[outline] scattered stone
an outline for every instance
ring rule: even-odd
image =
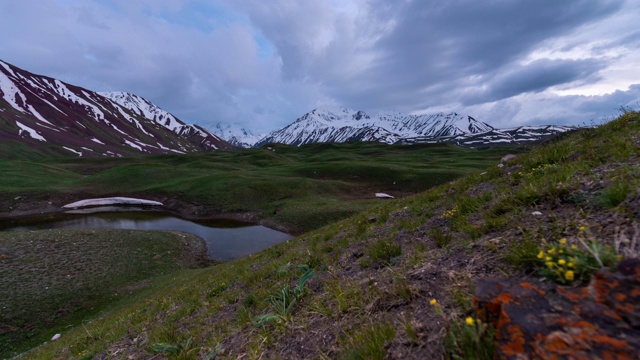
[[[514,160],[517,159],[517,156],[513,154],[508,154],[504,156],[503,156],[501,160],[501,163],[509,162]]]
[[[51,341],[53,341],[58,340],[61,336],[61,334],[59,333],[55,334],[51,339]]]
[[[375,196],[378,198],[385,198],[394,199],[395,197],[385,193],[375,193]]]
[[[479,320],[493,324],[496,330],[496,359],[636,359],[640,351],[640,259],[630,259],[622,261],[615,272],[604,269],[594,275],[589,285],[585,287],[572,287],[549,284],[535,284],[514,279],[482,281],[476,285],[475,306]]]
[[[480,173],[480,176],[486,175],[487,174],[486,170],[485,172]]]
[[[535,211],[530,214],[534,216],[539,216],[543,215],[542,212],[538,211]]]

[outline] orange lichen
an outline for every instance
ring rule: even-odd
[[[592,340],[599,343],[604,344],[610,345],[613,349],[617,349],[621,350],[625,348],[630,351],[630,347],[629,344],[625,341],[613,338],[609,336],[603,335],[592,336]]]
[[[601,274],[595,274],[593,278],[592,286],[595,291],[595,300],[599,303],[603,303],[608,295],[612,289],[620,287],[620,282],[614,279],[606,278]]]
[[[567,298],[573,303],[577,303],[589,297],[589,294],[586,288],[580,289],[579,291],[575,291],[568,289],[560,287],[557,288],[557,289],[559,293],[566,297]]]
[[[545,294],[545,292],[534,285],[528,282],[523,282],[519,284],[519,285],[524,288],[533,290],[537,292],[541,295],[544,296]]]
[[[493,302],[495,303],[496,302],[504,305],[509,304],[515,301],[515,300],[511,294],[507,293],[500,293],[494,300]]]
[[[556,331],[548,335],[545,340],[545,346],[546,350],[554,352],[564,353],[573,348],[573,342],[570,335],[563,332]]]
[[[626,303],[617,305],[619,304],[614,305],[615,309],[622,312],[627,313],[629,314],[634,312],[634,305],[630,303]]]
[[[509,335],[509,342],[502,347],[503,350],[506,355],[515,355],[524,353],[524,348],[525,340],[524,335],[522,331],[519,326],[513,325],[507,326],[507,331]]]
[[[616,293],[614,296],[614,298],[616,301],[623,302],[627,299],[627,295],[622,293]]]

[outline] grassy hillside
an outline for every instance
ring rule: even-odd
[[[640,210],[640,113],[629,113],[597,129],[584,131],[522,155],[502,168],[493,166],[409,198],[386,203],[345,220],[327,226],[252,256],[199,271],[185,271],[173,285],[160,288],[146,299],[65,332],[60,340],[28,353],[29,359],[74,358],[238,358],[441,358],[447,356],[466,358],[484,348],[491,352],[490,342],[478,348],[472,337],[463,322],[473,323],[472,296],[475,282],[486,277],[554,278],[537,256],[549,245],[558,244],[575,249],[576,265],[556,279],[579,287],[590,269],[578,267],[592,257],[580,244],[586,241],[603,257],[613,252],[613,261],[639,253],[638,244],[614,245],[621,233],[633,238]]]
[[[235,152],[218,152],[203,154],[151,156],[132,158],[104,159],[54,158],[14,160],[0,160],[5,175],[0,180],[0,203],[5,203],[5,208],[25,206],[22,201],[13,201],[17,196],[30,198],[39,213],[43,204],[52,203],[52,209],[85,197],[116,196],[129,196],[161,201],[171,209],[189,217],[203,217],[232,213],[249,214],[249,219],[260,220],[278,229],[298,234],[350,216],[379,202],[373,195],[377,192],[386,192],[399,197],[416,193],[497,162],[505,153],[523,151],[515,148],[504,148],[479,151],[448,145],[398,146],[373,143],[354,143],[350,144],[312,144],[300,148],[281,145],[273,147],[274,151],[263,149],[248,149]]]
[[[103,311],[140,300],[148,288],[164,283],[165,276],[186,268],[202,267],[208,263],[205,243],[195,236],[171,232],[118,230],[88,230],[60,230],[17,232],[0,232],[0,347],[0,358],[19,353],[50,339],[52,333],[62,332]]]

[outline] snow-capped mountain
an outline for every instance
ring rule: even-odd
[[[240,148],[249,148],[251,147],[268,134],[264,133],[256,134],[254,132],[236,124],[226,124],[218,123],[209,131],[212,133],[224,139],[231,144]]]
[[[462,146],[475,148],[490,145],[501,145],[522,144],[536,142],[548,137],[579,129],[572,126],[543,125],[541,126],[524,126],[515,128],[501,129],[496,129],[484,132],[474,134],[470,133],[451,136],[435,137],[418,137],[401,139],[397,144],[406,145],[428,143],[453,143]]]
[[[184,126],[184,124],[171,114],[163,110],[149,101],[137,95],[125,92],[110,91],[112,92],[99,92],[97,93],[112,100],[130,110],[136,114],[156,122],[173,131],[175,131],[182,126]]]
[[[470,116],[465,116],[455,113],[446,114],[442,113],[427,115],[409,115],[394,111],[382,112],[374,116],[370,116],[364,112],[350,109],[316,109],[299,118],[291,124],[281,129],[274,131],[259,141],[253,146],[260,146],[270,143],[281,143],[300,146],[307,143],[326,142],[371,141],[392,144],[409,144],[446,142],[471,147],[501,144],[521,144],[540,140],[546,137],[577,129],[577,127],[548,125],[542,126],[526,126],[510,129],[498,129],[486,123],[477,120]]]
[[[98,94],[106,97],[132,111],[138,115],[150,120],[154,121],[193,143],[200,144],[200,146],[206,149],[216,150],[220,146],[221,138],[194,124],[185,124],[170,113],[160,108],[146,99],[131,93],[123,92],[99,92]],[[227,149],[231,147],[225,145],[223,148]]]
[[[182,153],[232,148],[230,144],[195,125],[188,125],[145,99],[132,94],[114,92],[101,94],[48,77],[32,74],[0,60],[0,139],[4,141],[17,141],[27,143],[31,146],[65,154],[75,154],[79,156],[121,156],[140,153],[156,154],[161,153]]]
[[[255,146],[259,146],[269,143],[282,143],[300,146],[308,143],[329,142],[370,141],[392,144],[402,142],[406,139],[415,139],[415,143],[422,139],[438,139],[474,135],[497,130],[490,125],[477,120],[470,116],[465,116],[455,113],[447,114],[441,113],[429,115],[408,115],[398,112],[382,112],[374,116],[370,116],[364,112],[350,109],[316,109],[299,118],[291,124],[279,130],[274,131],[258,142]]]

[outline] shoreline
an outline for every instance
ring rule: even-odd
[[[228,220],[260,225],[294,236],[302,235],[291,230],[284,225],[269,219],[261,218],[257,212],[231,212],[225,213],[216,211],[209,206],[189,203],[169,197],[150,196],[146,194],[145,198],[164,203],[162,206],[149,206],[148,211],[155,211],[167,213],[183,219],[195,222],[213,220]],[[84,199],[95,197],[91,195],[77,194],[47,194],[46,196],[40,197],[33,195],[16,196],[9,199],[10,195],[6,195],[0,198],[0,204],[4,204],[0,213],[0,223],[7,221],[16,221],[22,218],[64,214],[73,209],[64,209],[64,205]],[[118,207],[125,208],[129,205],[118,205]]]

